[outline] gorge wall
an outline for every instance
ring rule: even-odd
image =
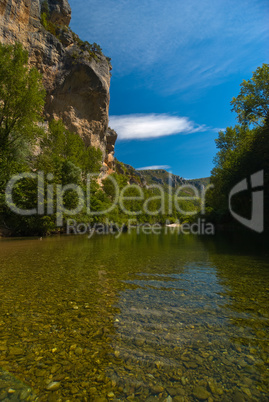
[[[29,63],[36,66],[43,75],[43,80],[47,93],[45,112],[45,119],[62,119],[65,125],[69,130],[77,133],[82,137],[86,145],[94,146],[102,151],[104,170],[111,170],[114,166],[114,147],[117,135],[114,131],[108,128],[108,116],[110,96],[109,92],[110,84],[110,60],[103,55],[97,44],[91,45],[87,42],[83,42],[69,27],[71,16],[71,9],[67,0],[0,0],[0,42],[8,44],[19,42],[29,51]]]

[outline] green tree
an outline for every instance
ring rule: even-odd
[[[13,222],[10,222],[11,213],[5,204],[5,187],[7,182],[12,175],[20,172],[30,170],[29,161],[32,150],[32,146],[36,141],[38,137],[42,137],[44,131],[38,124],[42,119],[42,114],[45,96],[45,91],[42,84],[42,79],[37,69],[28,67],[28,53],[23,49],[21,44],[9,45],[4,45],[0,43],[0,226],[7,221],[10,227],[14,228]],[[14,217],[14,224],[16,224],[18,217]]]
[[[49,124],[49,128],[46,135],[41,142],[41,152],[38,159],[37,168],[40,170],[44,170],[49,173],[54,173],[58,178],[66,183],[67,173],[67,161],[69,164],[68,172],[70,172],[71,164],[72,164],[81,170],[81,178],[86,176],[87,173],[99,173],[101,166],[101,159],[102,155],[100,150],[93,147],[86,147],[82,139],[77,134],[67,130],[61,120],[56,121],[52,120]],[[70,177],[70,182],[72,182],[72,177],[75,173],[73,172]]]
[[[269,64],[263,64],[263,66],[257,68],[250,80],[245,80],[240,84],[241,88],[240,92],[238,96],[232,99],[231,104],[233,106],[232,110],[236,112],[238,116],[238,120],[240,124],[247,125],[251,124],[263,126],[265,121],[265,119],[269,117]]]
[[[44,104],[45,95],[45,91],[42,84],[42,77],[36,68],[28,69],[28,53],[23,49],[21,44],[9,45],[4,45],[0,43],[0,159],[1,169],[6,168],[17,159],[21,159],[23,144],[32,144],[41,131],[37,124],[41,121]]]
[[[214,159],[215,166],[212,171],[211,182],[215,188],[210,192],[207,200],[210,213],[210,218],[222,223],[226,223],[231,221],[231,216],[228,210],[228,200],[229,194],[234,185],[256,172],[260,170],[264,170],[265,192],[265,223],[269,222],[268,213],[269,197],[268,193],[269,173],[269,144],[268,140],[269,118],[269,66],[264,64],[255,71],[251,80],[242,82],[240,94],[232,100],[233,110],[237,112],[238,116],[238,120],[241,124],[234,127],[228,127],[224,132],[220,131],[216,144],[219,151]],[[233,209],[243,216],[250,216],[251,210],[251,192],[246,191],[233,198]]]

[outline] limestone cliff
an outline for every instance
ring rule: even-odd
[[[113,168],[114,152],[114,146],[116,139],[116,133],[108,128],[109,93],[110,81],[110,62],[102,53],[98,45],[92,45],[87,42],[83,42],[69,27],[71,16],[71,10],[67,0],[0,0],[0,42],[7,43],[21,42],[29,52],[29,61],[31,65],[36,65],[43,75],[44,85],[47,91],[45,114],[48,120],[52,118],[62,119],[67,128],[79,134],[84,140],[86,144],[100,148],[103,155],[104,167]]]

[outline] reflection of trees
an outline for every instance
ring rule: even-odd
[[[173,392],[182,385],[181,378],[188,378],[189,382],[184,385],[185,392],[191,394],[193,385],[210,377],[214,378],[231,392],[242,383],[242,379],[250,378],[248,388],[256,399],[263,395],[256,387],[264,387],[264,369],[268,350],[261,345],[264,329],[268,311],[265,296],[265,276],[262,259],[245,257],[222,240],[171,235],[163,236],[138,236],[134,233],[124,235],[116,240],[113,236],[93,237],[90,241],[85,237],[56,238],[40,241],[7,242],[1,243],[0,282],[1,307],[0,328],[0,364],[34,388],[44,400],[48,400],[47,381],[61,381],[61,388],[54,393],[60,398],[73,400],[77,399],[113,396],[123,398],[134,394],[137,399],[145,400],[148,395]],[[2,343],[8,346],[1,348]]]
[[[89,240],[85,238],[57,238],[44,240],[43,242],[26,240],[19,242],[4,242],[0,244],[1,250],[0,284],[1,304],[0,331],[0,365],[7,369],[34,388],[41,398],[47,401],[48,395],[45,389],[48,383],[53,381],[61,383],[61,389],[55,392],[59,397],[83,398],[86,392],[92,394],[92,398],[96,395],[105,395],[113,389],[116,393],[114,381],[107,377],[106,369],[116,357],[110,346],[112,337],[115,331],[114,324],[115,304],[118,290],[127,286],[119,280],[128,278],[128,272],[136,268],[136,263],[141,264],[141,254],[137,262],[132,251],[134,240],[133,236],[117,241],[111,237],[104,236]]]
[[[223,308],[226,316],[229,320],[229,330],[231,342],[238,352],[238,364],[244,375],[249,376],[257,381],[257,387],[265,392],[269,377],[267,368],[269,361],[268,337],[269,321],[269,280],[268,259],[266,258],[267,248],[265,248],[265,239],[262,239],[254,237],[234,236],[230,233],[227,237],[223,235],[216,240],[202,239],[205,246],[209,252],[210,260],[215,267],[218,279],[224,290],[222,294],[225,301]]]
[[[0,365],[31,386],[37,392],[41,399],[47,400],[48,394],[45,387],[52,381],[61,383],[61,388],[54,393],[59,397],[83,399],[86,394],[103,396],[112,391],[117,395],[117,385],[106,369],[112,365],[122,366],[117,353],[110,347],[115,331],[114,325],[115,307],[118,293],[130,286],[123,282],[133,273],[138,271],[149,272],[162,269],[163,272],[170,272],[184,264],[188,256],[181,256],[175,265],[175,255],[162,251],[163,241],[158,236],[141,238],[132,233],[116,240],[111,236],[96,237],[89,240],[81,237],[45,239],[41,242],[37,240],[7,241],[1,243],[0,282],[1,307],[0,328]],[[165,249],[169,240],[165,238]]]

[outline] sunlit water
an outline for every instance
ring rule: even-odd
[[[255,246],[245,245],[238,239],[229,238],[184,236],[170,233],[157,236],[132,234],[123,234],[118,240],[112,236],[80,237],[59,237],[40,240],[0,240],[0,401],[36,400],[41,401],[152,401],[183,402],[204,400],[211,401],[268,401],[269,361],[268,327],[269,321],[269,273],[268,254]]]

